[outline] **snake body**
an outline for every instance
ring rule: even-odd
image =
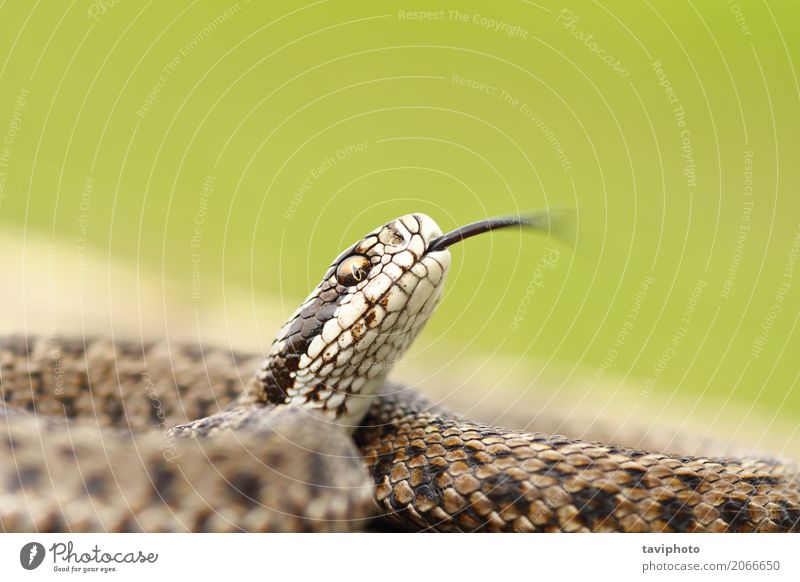
[[[446,246],[473,234],[475,229],[444,235],[429,217],[414,213],[389,222],[344,251],[332,264],[321,282],[277,334],[266,357],[205,346],[100,338],[0,337],[0,526],[5,531],[359,531],[376,518],[402,523],[406,528],[440,531],[800,531],[800,478],[795,468],[776,460],[679,456],[537,433],[520,432],[472,422],[431,403],[409,388],[387,382],[386,375],[436,308],[450,259]]]

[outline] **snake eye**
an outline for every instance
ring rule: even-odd
[[[355,285],[366,278],[370,267],[370,261],[365,255],[352,255],[340,262],[336,270],[336,277],[339,284],[349,287]]]

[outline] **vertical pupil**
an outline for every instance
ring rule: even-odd
[[[351,286],[365,279],[367,271],[365,267],[369,265],[369,260],[363,256],[353,256],[343,261],[337,269],[337,278],[340,284],[347,286]]]

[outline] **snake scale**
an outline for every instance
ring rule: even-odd
[[[554,531],[697,532],[800,531],[800,477],[792,466],[775,460],[679,456],[537,433],[528,433],[472,422],[431,403],[412,389],[388,382],[386,376],[436,308],[451,259],[447,246],[481,232],[515,225],[543,227],[539,219],[489,219],[444,235],[433,220],[419,213],[389,221],[344,251],[331,265],[321,282],[277,334],[266,357],[207,346],[104,338],[12,336],[0,337],[0,528],[5,531],[352,531],[373,527],[376,519],[409,529],[433,531],[548,532]]]

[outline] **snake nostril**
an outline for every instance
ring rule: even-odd
[[[401,224],[397,225],[394,224],[388,225],[379,233],[378,237],[379,241],[388,246],[397,247],[404,244],[410,237],[410,234],[405,227]]]

